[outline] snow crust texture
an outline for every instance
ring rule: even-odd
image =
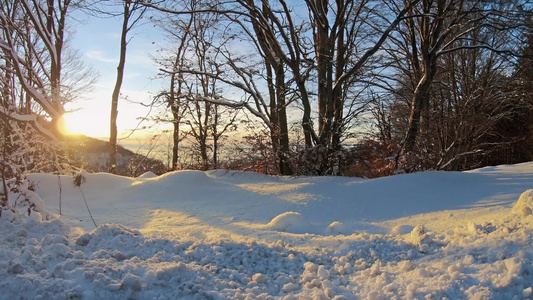
[[[37,222],[30,218],[7,221],[3,216],[1,224],[5,240],[0,251],[1,299],[273,299],[442,299],[527,299],[531,297],[533,279],[531,221],[512,218],[499,225],[489,224],[459,229],[443,234],[432,234],[417,226],[410,234],[401,236],[354,234],[335,241],[339,247],[294,247],[281,243],[240,243],[229,241],[212,243],[171,241],[143,236],[138,230],[114,224],[101,225],[94,231],[77,236],[60,220]]]
[[[93,229],[79,228],[75,223],[57,215],[45,217],[41,214],[5,211],[0,218],[0,299],[533,299],[533,217],[530,212],[533,192],[521,186],[521,195],[510,189],[495,192],[493,198],[487,200],[484,189],[469,196],[483,195],[483,200],[464,203],[469,208],[431,211],[394,219],[382,219],[383,214],[367,215],[367,223],[350,223],[350,219],[340,215],[325,217],[326,209],[315,210],[312,203],[285,205],[282,192],[263,189],[259,195],[268,196],[273,207],[266,215],[246,213],[232,208],[233,218],[228,218],[231,212],[205,209],[205,201],[195,205],[180,201],[181,211],[166,212],[166,203],[177,199],[161,200],[161,194],[140,189],[151,181],[167,185],[173,178],[147,176],[133,179],[127,188],[122,185],[108,202],[132,204],[132,197],[120,198],[131,188],[152,198],[144,198],[154,206],[151,216],[156,216],[160,223],[150,223],[139,209],[123,212],[129,217],[139,214],[139,224],[104,223]],[[241,186],[243,179],[227,178],[228,174],[193,172],[184,176],[183,195],[189,195],[186,188],[199,182],[198,194],[205,197],[211,187],[232,194],[226,183],[233,181]],[[322,178],[295,189],[281,189],[286,192],[312,194],[315,202],[326,201],[330,205],[348,209],[349,201],[333,198],[340,186],[354,186],[341,177],[333,192],[312,190]],[[95,182],[93,190],[87,186],[85,192],[96,219],[112,218],[99,211],[97,200],[91,201],[91,195],[104,195]],[[48,211],[53,211],[49,198],[54,187],[46,185],[47,176],[42,176],[39,194],[44,198]],[[280,179],[249,173],[247,178],[257,184]],[[250,190],[240,187],[239,203],[250,202]],[[501,205],[491,204],[503,200],[503,194],[516,200]],[[82,219],[83,210],[71,213],[69,220]],[[87,174],[87,185],[99,179],[97,175]],[[398,194],[394,201],[413,201]],[[211,197],[212,202],[237,200]],[[413,180],[434,174],[417,174]],[[117,178],[116,185],[127,182],[124,178]],[[429,198],[435,194],[427,193],[420,198]],[[407,180],[388,178],[390,182]],[[65,196],[70,192],[64,183]],[[464,173],[457,173],[462,181]],[[212,219],[204,222],[208,214]]]

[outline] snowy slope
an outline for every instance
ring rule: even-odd
[[[46,212],[27,217],[5,211],[0,220],[0,233],[5,240],[0,247],[0,299],[267,299],[271,297],[285,299],[442,299],[533,299],[533,217],[531,213],[533,190],[533,162],[516,165],[485,168],[469,172],[430,172],[395,176],[370,180],[338,177],[276,177],[246,172],[224,171],[181,171],[158,176],[147,174],[137,178],[127,178],[104,173],[84,174],[85,180],[80,187],[74,185],[73,178],[42,174],[31,175],[39,199],[43,199],[52,219],[41,221]],[[96,230],[86,206],[99,226]],[[59,218],[59,198],[62,214]]]

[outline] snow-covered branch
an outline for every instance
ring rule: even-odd
[[[56,140],[57,136],[48,129],[42,125],[40,120],[42,117],[38,115],[34,114],[20,114],[9,110],[2,106],[0,106],[0,116],[5,117],[13,121],[27,123],[29,123],[33,128],[44,136],[52,140]]]

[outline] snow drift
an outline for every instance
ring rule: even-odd
[[[78,188],[72,178],[43,174],[29,176],[36,188],[31,201],[42,204],[28,215],[25,206],[4,211],[0,220],[0,299],[354,299],[533,299],[533,189],[533,163],[516,165],[486,168],[468,172],[434,172],[410,174],[370,180],[336,177],[275,177],[252,173],[217,170],[208,172],[190,171],[174,172],[157,177],[152,174],[129,178],[102,173],[84,174],[85,180]],[[91,211],[98,228],[94,226],[86,208]],[[60,198],[62,215],[58,216]]]

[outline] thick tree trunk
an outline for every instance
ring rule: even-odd
[[[289,159],[290,156],[289,137],[286,111],[285,92],[284,88],[285,86],[285,80],[284,71],[281,65],[276,72],[276,81],[277,91],[276,95],[277,101],[277,111],[276,109],[279,131],[279,157],[280,169],[281,175],[293,175],[293,171]]]
[[[301,95],[301,100],[303,108],[302,125],[303,130],[304,134],[305,145],[306,149],[311,148],[316,140],[313,127],[313,123],[311,119],[311,107],[305,84],[305,82],[301,81],[297,81],[298,89]]]
[[[335,63],[335,88],[332,89],[333,117],[332,130],[332,151],[336,152],[340,150],[343,131],[344,103],[344,97],[342,87],[343,85],[336,84],[340,81],[346,66],[346,47],[344,37],[344,30],[339,30],[340,32],[336,39],[336,43],[337,55]],[[337,0],[337,6],[339,11],[344,10],[344,4],[342,0]]]
[[[282,157],[280,154],[280,142],[279,138],[280,132],[278,114],[278,104],[276,100],[277,96],[276,89],[281,87],[277,85],[277,80],[274,84],[275,76],[273,72],[273,67],[270,63],[268,59],[266,59],[265,63],[267,78],[267,85],[269,94],[270,124],[269,128],[270,130],[270,137],[272,146],[272,150],[278,161],[277,169],[278,173],[282,174],[282,169],[281,165]]]
[[[316,153],[319,157],[319,165],[317,169],[319,175],[326,175],[331,166],[332,143],[334,110],[333,80],[334,48],[332,44],[333,39],[330,36],[330,26],[327,15],[328,11],[328,1],[320,0],[315,0],[316,11],[315,14],[315,32],[314,34],[317,65],[317,76],[318,84],[317,88],[318,98],[318,132],[319,138]]]
[[[284,64],[279,46],[274,41],[275,37],[270,36],[263,29],[261,23],[256,19],[251,20],[258,37],[258,41],[265,54],[265,63],[267,74],[268,87],[270,100],[270,123],[269,128],[273,151],[277,157],[278,163],[278,172],[282,175],[292,175],[293,171],[289,159],[289,138],[286,111],[286,104],[285,100],[286,94],[286,87],[284,69]],[[268,1],[263,4],[263,10],[268,10]],[[249,0],[248,3],[253,7],[253,1]],[[272,51],[272,49],[277,49],[277,51]]]
[[[417,137],[420,130],[421,118],[422,112],[427,106],[429,102],[431,85],[433,80],[431,76],[425,76],[421,80],[414,93],[411,106],[411,110],[408,129],[401,149],[401,155],[406,155],[414,150]]]
[[[320,140],[319,139],[320,146],[328,148],[330,143],[331,127],[333,108],[331,101],[332,93],[332,53],[330,45],[329,30],[329,25],[327,17],[328,5],[327,1],[320,0],[316,0],[315,4],[319,13],[316,14],[315,40],[317,67],[318,89],[318,128]]]
[[[206,141],[204,138],[200,144],[200,147],[202,163],[202,170],[206,171],[207,170],[209,169],[209,162],[207,152],[207,148]]]

